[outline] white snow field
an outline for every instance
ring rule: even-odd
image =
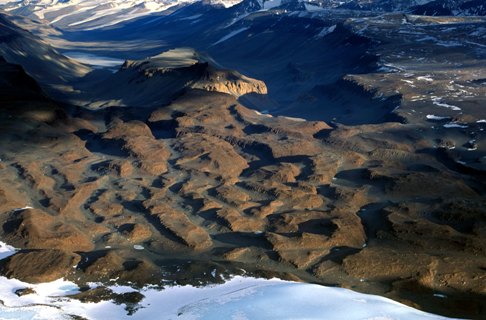
[[[446,319],[446,318],[422,312],[383,297],[358,293],[346,289],[329,287],[311,284],[291,282],[275,279],[268,280],[237,276],[222,284],[202,287],[186,286],[167,287],[162,290],[149,287],[139,290],[145,297],[140,304],[140,308],[131,316],[127,315],[124,305],[118,305],[111,301],[105,301],[97,303],[84,303],[66,296],[80,292],[76,284],[61,279],[50,283],[31,285],[15,279],[0,278],[0,319],[50,319],[71,319],[70,315],[80,316],[87,319],[178,319],[182,320],[205,319],[230,319],[239,320],[250,319],[254,320],[265,319],[302,319],[393,320]],[[5,258],[15,253],[15,249],[0,242],[0,257]],[[111,286],[112,291],[118,293],[137,291],[128,286]],[[35,293],[27,294],[20,297],[14,292],[30,287]]]

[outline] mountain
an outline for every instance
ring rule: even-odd
[[[82,1],[77,0],[0,0],[0,8],[15,15],[20,15],[36,19],[46,20],[53,25],[65,29],[95,29],[110,26],[128,20],[164,11],[172,7],[178,6],[193,2],[195,0],[133,0],[129,1],[121,0],[111,0],[107,1],[93,0]],[[230,6],[240,2],[237,0],[215,0],[211,2],[215,5]]]
[[[344,2],[337,7],[344,9],[386,12],[404,11],[420,15],[438,16],[439,15],[447,16],[449,15],[482,16],[486,14],[486,5],[484,1],[480,0],[395,0],[391,1],[387,0],[352,0]]]
[[[221,68],[215,61],[189,48],[182,48],[168,51],[152,57],[137,61],[127,60],[118,71],[106,77],[101,77],[93,84],[86,87],[77,87],[83,91],[81,95],[92,98],[92,100],[86,104],[93,107],[122,106],[142,106],[146,107],[159,106],[170,102],[188,89],[198,89],[213,92],[222,92],[237,97],[252,93],[257,94],[267,94],[266,85],[261,81],[249,78],[236,71],[232,71]]]
[[[482,16],[486,15],[486,3],[482,0],[464,0],[460,1],[456,0],[435,0],[422,5],[412,7],[410,10],[413,14],[433,16]]]
[[[366,72],[377,69],[376,58],[367,53],[374,44],[368,39],[352,32],[342,24],[347,18],[334,13],[330,18],[323,19],[317,14],[300,7],[295,11],[288,9],[296,2],[285,2],[278,6],[268,10],[261,10],[262,4],[254,0],[246,0],[230,8],[214,7],[205,2],[197,2],[181,8],[169,14],[155,18],[147,17],[120,24],[115,28],[73,33],[69,35],[75,42],[88,41],[94,37],[100,41],[113,41],[125,43],[139,43],[139,39],[146,39],[142,43],[129,53],[138,60],[173,48],[190,47],[200,52],[205,52],[226,69],[237,70],[252,78],[262,80],[268,88],[268,96],[246,95],[240,98],[241,102],[256,109],[276,114],[299,117],[305,114],[305,118],[314,120],[321,119],[331,120],[335,118],[344,123],[357,123],[369,121],[382,121],[384,114],[396,107],[392,101],[384,101],[375,109],[381,112],[370,113],[364,111],[376,105],[371,96],[358,86],[339,86],[340,82],[346,74]],[[334,92],[334,87],[345,91],[352,88],[359,93],[359,102],[352,99],[345,102],[337,102],[329,93]],[[122,53],[106,50],[97,50],[99,54],[104,54],[118,58],[124,58]],[[350,111],[346,116],[341,113],[342,108]],[[324,111],[318,105],[329,105]],[[156,47],[149,47],[146,43],[154,43]]]
[[[0,9],[15,15],[19,15],[33,19],[46,21],[55,27],[67,30],[93,30],[115,26],[121,22],[128,21],[141,17],[167,15],[179,8],[200,1],[198,0],[111,0],[107,1],[91,0],[84,1],[74,0],[0,0]],[[440,14],[484,15],[484,3],[480,0],[452,0],[448,1],[416,0],[344,0],[340,1],[334,0],[315,0],[311,1],[303,0],[256,0],[254,1],[246,1],[246,5],[250,5],[252,11],[278,8],[290,11],[301,10],[308,8],[315,10],[336,8],[365,11],[389,12],[411,10],[417,14],[435,15]],[[204,2],[213,6],[227,8],[234,6],[242,2],[241,0],[203,0]]]
[[[406,10],[412,6],[424,4],[432,0],[349,0],[344,2],[338,7],[343,9],[360,10],[374,11],[383,12],[387,12],[402,11]]]

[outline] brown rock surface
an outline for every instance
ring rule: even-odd
[[[74,221],[62,222],[67,220],[49,214],[37,209],[27,209],[20,212],[14,212],[4,224],[5,239],[10,243],[19,247],[31,249],[56,249],[69,252],[82,251],[91,251],[94,247],[89,235],[85,233],[75,226]]]
[[[190,221],[186,214],[163,203],[159,203],[155,205],[151,205],[149,201],[146,205],[152,216],[156,218],[160,221],[160,224],[189,247],[195,250],[204,250],[210,248],[212,245],[212,241],[209,235],[204,229]]]
[[[7,147],[0,151],[0,239],[21,249],[36,250],[21,252],[2,263],[4,274],[37,281],[63,276],[93,280],[117,278],[141,283],[158,282],[167,271],[180,283],[209,281],[208,270],[227,268],[228,273],[248,272],[267,275],[284,274],[319,283],[330,283],[387,296],[412,304],[435,290],[459,297],[459,291],[471,296],[483,296],[486,278],[484,268],[486,217],[483,195],[486,188],[480,173],[460,171],[435,153],[415,150],[412,138],[422,149],[428,142],[413,131],[402,133],[405,125],[395,123],[331,128],[324,123],[265,116],[241,106],[232,96],[195,89],[187,92],[168,106],[143,109],[115,109],[68,116],[69,126],[40,123],[38,118],[14,125],[15,119],[0,119],[0,137]],[[21,272],[18,267],[33,261],[44,267]],[[177,272],[173,268],[184,265],[191,260],[190,266]],[[52,271],[48,271],[51,261],[60,261]],[[33,130],[38,127],[37,138],[32,140]],[[36,208],[18,210],[26,206]]]
[[[61,278],[68,277],[80,260],[80,256],[59,250],[52,250],[37,250],[22,252],[20,252],[0,262],[0,266],[2,273],[9,277],[19,279],[26,282],[33,283],[39,283],[50,282]]]

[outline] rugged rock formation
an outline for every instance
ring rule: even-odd
[[[129,106],[152,107],[160,106],[169,103],[189,89],[196,89],[226,93],[238,97],[248,94],[267,94],[267,88],[264,82],[244,76],[237,72],[224,69],[210,58],[202,55],[189,48],[181,48],[167,51],[144,60],[133,61],[127,60],[115,74],[106,74],[95,84],[79,84],[82,91],[78,98],[89,106],[95,108],[111,106]]]

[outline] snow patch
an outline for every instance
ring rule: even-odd
[[[450,117],[444,116],[428,115],[425,117],[429,120],[437,121],[446,120],[450,119]]]
[[[33,207],[29,206],[24,206],[26,207],[18,208],[14,209],[13,212],[18,212],[26,210],[34,209]]]
[[[299,122],[305,122],[306,120],[302,118],[291,117],[285,116],[281,116],[278,118],[281,118],[292,121]]]
[[[420,76],[415,79],[422,81],[433,82],[434,80],[429,76]]]

